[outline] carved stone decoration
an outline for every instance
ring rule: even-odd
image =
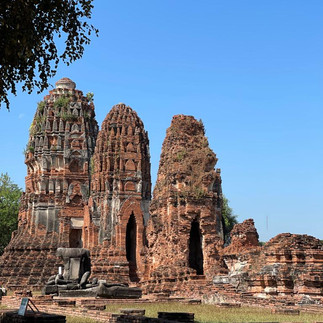
[[[94,148],[84,145],[88,151],[84,155],[81,148],[69,148],[71,139],[68,130],[64,132],[64,122],[70,117],[68,113],[70,105],[74,102],[78,102],[81,108],[89,118],[78,117],[77,121],[73,116],[74,123],[79,129],[81,124],[86,124],[86,133],[79,137],[78,141],[87,141],[89,137],[94,143],[97,135],[97,123],[94,117],[94,106],[87,101],[81,91],[75,89],[75,83],[69,79],[65,78],[56,82],[56,88],[50,91],[49,95],[45,96],[43,101],[38,107],[30,131],[28,146],[37,146],[42,149],[26,154],[25,162],[29,171],[26,178],[26,191],[21,200],[18,229],[5,251],[2,258],[7,260],[0,263],[0,283],[10,286],[19,284],[24,286],[39,285],[56,270],[54,264],[58,261],[55,252],[58,247],[73,247],[82,243],[82,228],[72,228],[71,217],[83,219],[85,202],[82,198],[78,199],[78,203],[68,203],[67,192],[60,183],[66,183],[70,186],[89,186],[89,174],[86,167],[84,171],[83,165],[88,165]],[[78,153],[77,161],[79,166],[77,176],[69,170],[71,160],[63,156]],[[59,125],[59,136],[57,141],[57,125]],[[50,150],[48,150],[48,143],[53,143]],[[84,158],[80,156],[89,156]]]
[[[151,186],[149,152],[149,143],[147,133],[141,120],[131,108],[123,104],[118,104],[112,108],[103,122],[98,137],[92,163],[93,169],[91,195],[91,204],[88,209],[88,218],[84,227],[85,235],[84,246],[92,251],[93,275],[114,281],[124,282],[137,281],[143,276],[144,269],[142,251],[144,247],[144,218],[149,216],[148,209],[151,193]],[[145,183],[144,189],[136,190],[137,183]],[[92,218],[99,218],[99,225],[93,222]],[[130,148],[140,146],[139,152]],[[136,134],[129,129],[139,128]],[[137,164],[141,164],[141,168],[136,170]],[[121,131],[128,128],[128,132]],[[129,147],[126,151],[123,147]]]

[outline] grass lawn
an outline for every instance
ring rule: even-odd
[[[221,308],[211,305],[191,305],[171,302],[173,303],[159,303],[139,304],[121,303],[108,305],[106,310],[110,312],[119,313],[120,308],[141,308],[146,310],[146,316],[151,317],[158,317],[157,311],[179,312],[190,312],[195,313],[195,321],[200,323],[231,322],[300,322],[306,322],[323,321],[323,314],[313,314],[287,315],[271,314],[270,309],[248,307],[234,308]]]
[[[149,303],[145,304],[129,303],[115,303],[107,306],[106,311],[115,313],[119,313],[121,308],[138,308],[147,310],[145,316],[152,317],[158,317],[157,311],[179,312],[191,312],[195,314],[195,321],[198,323],[234,322],[323,322],[323,314],[308,314],[302,313],[299,315],[288,315],[272,314],[269,309],[249,307],[233,308],[221,308],[211,305],[192,305],[170,302],[172,303]],[[96,323],[98,321],[84,317],[75,317],[67,316],[67,323]],[[5,309],[6,307],[0,304],[0,309]]]

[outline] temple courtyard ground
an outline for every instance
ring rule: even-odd
[[[66,323],[88,323],[103,322],[102,317],[104,312],[115,313],[120,313],[121,309],[129,308],[136,309],[145,309],[145,316],[148,317],[154,318],[158,317],[158,312],[162,311],[173,312],[189,312],[195,314],[195,322],[200,323],[231,322],[323,322],[323,313],[306,313],[301,310],[298,315],[293,314],[285,315],[277,313],[273,313],[271,309],[267,308],[248,307],[232,308],[222,308],[214,305],[198,304],[186,304],[170,302],[171,303],[158,302],[142,304],[126,302],[127,303],[116,303],[114,302],[109,305],[106,305],[106,309],[102,313],[102,315],[97,311],[98,320],[92,318],[88,318],[86,312],[82,312],[82,316],[77,316],[67,315]],[[6,306],[0,305],[0,310],[7,309],[9,308]],[[75,309],[70,308],[72,314],[73,310],[76,313]]]

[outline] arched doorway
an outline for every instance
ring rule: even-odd
[[[132,213],[129,218],[127,225],[126,232],[126,256],[129,263],[129,277],[131,281],[139,281],[139,279],[137,275],[137,267],[136,252],[137,244],[136,240],[137,236],[137,229],[136,220],[134,214]]]
[[[197,275],[203,275],[203,260],[202,241],[202,237],[199,223],[196,219],[192,221],[191,226],[189,244],[189,267],[195,269],[197,273]]]

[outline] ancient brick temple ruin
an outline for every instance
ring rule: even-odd
[[[81,242],[84,212],[84,207],[88,202],[90,179],[89,174],[90,160],[94,150],[98,129],[95,119],[94,106],[83,96],[82,92],[75,89],[75,83],[68,79],[62,79],[56,83],[56,88],[39,103],[30,130],[30,134],[25,155],[25,162],[27,166],[26,187],[20,204],[18,230],[14,234],[1,261],[1,275],[9,286],[22,285],[36,285],[46,280],[56,266],[55,250],[59,247],[79,247]]]
[[[0,284],[13,289],[27,286],[39,289],[49,277],[56,273],[60,261],[55,254],[57,247],[83,247],[90,250],[92,266],[92,275],[110,282],[122,282],[141,287],[146,295],[155,295],[191,297],[204,297],[207,302],[219,292],[228,298],[241,300],[247,297],[277,298],[288,295],[301,299],[306,294],[315,302],[322,301],[323,285],[323,246],[319,239],[304,235],[280,234],[261,247],[253,220],[248,220],[235,226],[231,233],[231,245],[224,247],[223,239],[222,198],[220,170],[214,168],[218,159],[209,147],[202,123],[190,116],[178,115],[174,116],[163,143],[156,185],[151,199],[149,140],[142,121],[131,108],[123,104],[115,105],[105,118],[99,131],[91,98],[83,96],[82,92],[75,89],[75,83],[65,77],[56,83],[56,87],[39,104],[31,126],[25,161],[27,167],[26,188],[21,200],[18,227],[0,260]]]
[[[148,135],[141,120],[133,110],[123,104],[118,104],[112,108],[103,122],[98,137],[95,150],[92,158],[91,179],[91,194],[88,204],[85,208],[83,231],[83,245],[91,251],[92,265],[92,271],[95,276],[114,281],[129,282],[127,281],[137,282],[142,278],[145,270],[145,227],[149,217],[149,205],[151,196],[150,160]]]

